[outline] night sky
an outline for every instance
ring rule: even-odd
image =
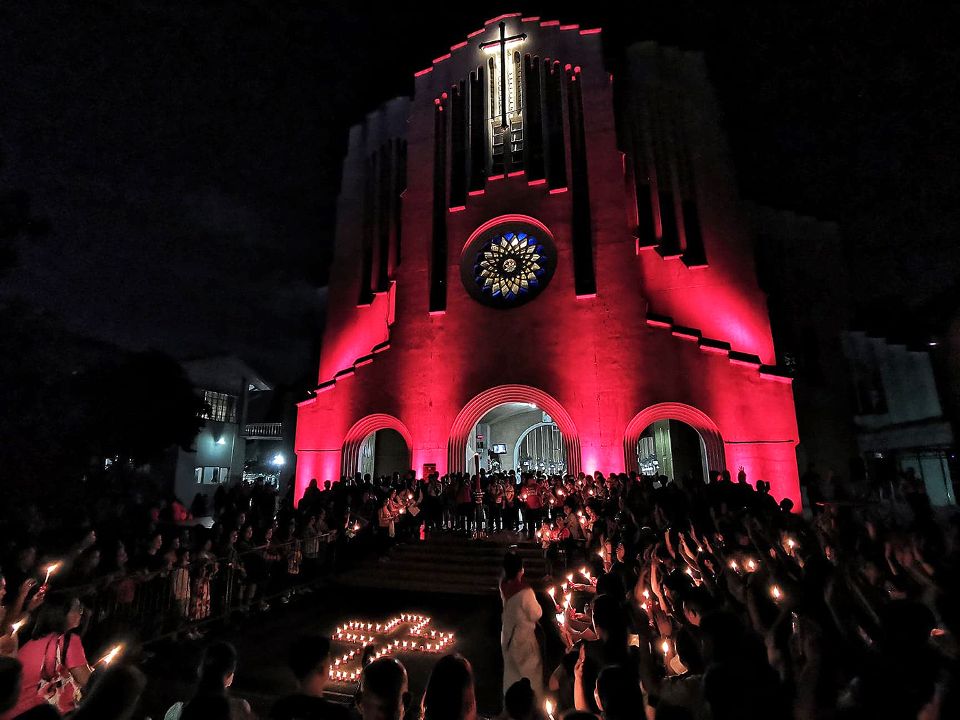
[[[235,352],[278,381],[292,381],[314,371],[336,192],[347,127],[381,102],[412,89],[412,74],[496,13],[518,11],[604,28],[610,54],[625,41],[651,39],[705,51],[724,112],[743,195],[753,201],[840,222],[864,308],[885,300],[916,305],[950,288],[960,274],[960,255],[955,248],[960,227],[960,41],[960,12],[931,3],[886,0],[782,2],[606,2],[505,5],[421,2],[381,14],[358,2],[167,0],[5,0],[0,6],[0,188],[25,190],[50,229],[45,236],[22,244],[18,265],[0,282],[0,291],[23,296],[81,333],[133,348],[158,348],[179,357]]]

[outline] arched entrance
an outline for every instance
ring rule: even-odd
[[[345,436],[342,453],[342,474],[347,478],[359,472],[367,472],[379,474],[389,474],[395,471],[403,472],[410,469],[412,454],[412,437],[403,423],[393,416],[382,414],[374,414],[366,417],[354,424]],[[360,470],[363,465],[368,469]]]
[[[527,452],[528,462],[545,462],[552,462],[555,468],[562,464],[564,473],[577,473],[580,469],[580,447],[578,434],[570,416],[555,398],[533,387],[524,385],[502,385],[476,395],[459,413],[451,429],[448,447],[448,472],[463,472],[470,469],[474,452],[483,455],[482,467],[489,467],[492,444],[513,446],[498,454],[503,468],[503,459],[508,459],[508,465],[513,466],[517,442],[523,434],[536,426],[550,429],[530,440],[540,440],[535,453]],[[502,441],[490,436],[491,430],[478,431],[477,427],[492,427],[501,424],[504,431]],[[511,419],[516,419],[514,428],[506,432],[507,426]],[[514,437],[512,444],[505,441]],[[478,442],[482,443],[482,448],[478,448]]]
[[[695,477],[700,474],[706,481],[709,472],[723,470],[726,466],[723,441],[717,426],[708,416],[695,408],[681,403],[660,403],[641,411],[628,423],[624,438],[625,465],[628,471],[666,475],[672,479],[683,477],[692,471]]]
[[[489,472],[501,470],[538,471],[553,475],[566,473],[566,450],[562,434],[550,415],[533,403],[510,402],[498,405],[483,415],[467,438],[465,461],[467,469],[473,471],[475,455],[479,457],[481,468]]]

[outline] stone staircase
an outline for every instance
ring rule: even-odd
[[[411,542],[395,547],[389,560],[380,562],[375,556],[365,560],[356,568],[339,575],[337,582],[345,586],[430,593],[443,593],[467,595],[491,595],[497,593],[504,555],[511,545],[523,556],[527,580],[536,586],[545,573],[542,551],[536,544],[518,540],[516,536],[506,535],[476,540],[454,535],[441,535],[422,541]]]

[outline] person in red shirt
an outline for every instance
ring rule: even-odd
[[[64,714],[77,708],[80,694],[90,678],[92,670],[87,660],[81,640],[74,632],[80,623],[83,611],[80,599],[76,597],[67,597],[62,602],[47,601],[41,608],[33,638],[19,649],[18,658],[22,665],[21,691],[16,705],[7,713],[0,716],[0,720],[8,720],[49,701],[48,697],[55,697],[55,706]]]
[[[521,499],[523,503],[524,525],[527,539],[532,540],[537,529],[542,522],[543,510],[543,504],[539,489],[536,484],[534,476],[530,475],[526,480],[521,492]]]

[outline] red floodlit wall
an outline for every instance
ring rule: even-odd
[[[697,193],[707,264],[697,268],[637,247],[631,223],[637,212],[615,126],[611,80],[601,62],[601,36],[545,20],[506,17],[507,33],[526,32],[525,50],[578,67],[583,98],[590,219],[596,293],[576,295],[573,258],[575,188],[564,192],[514,173],[485,182],[484,190],[468,194],[464,205],[446,213],[446,303],[441,312],[429,312],[433,226],[434,132],[437,99],[483,61],[476,44],[496,37],[497,24],[488,25],[416,77],[415,99],[390,105],[353,133],[346,163],[317,395],[300,405],[297,434],[298,494],[313,479],[335,481],[355,469],[357,449],[365,434],[388,426],[401,432],[411,451],[411,466],[419,473],[429,464],[441,472],[464,470],[466,438],[482,414],[503,401],[535,402],[561,426],[571,470],[612,472],[635,469],[632,449],[641,431],[654,420],[675,418],[693,425],[704,438],[711,469],[745,469],[751,481],[768,479],[776,496],[800,501],[795,453],[797,434],[791,385],[762,363],[772,363],[773,349],[765,302],[756,282],[746,225],[742,223],[715,116],[696,117],[705,143],[698,155]],[[517,216],[529,218],[557,247],[556,273],[538,297],[519,307],[498,310],[476,302],[460,283],[460,255],[475,233]],[[388,291],[377,295],[369,306],[358,307],[360,201],[368,153],[392,133],[402,133],[407,143],[406,186],[402,200],[402,254]],[[674,80],[696,96],[710,97],[698,61],[676,54],[671,60],[682,70]],[[637,85],[650,79],[636,76],[624,80]],[[642,52],[630,62],[648,62]]]

